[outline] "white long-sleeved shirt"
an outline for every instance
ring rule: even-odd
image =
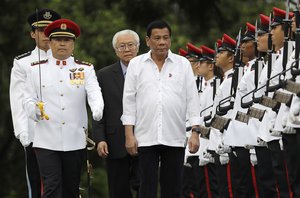
[[[122,119],[123,125],[135,125],[134,134],[137,140],[139,147],[144,146],[161,145],[184,147],[186,135],[185,128],[186,115],[188,115],[189,121],[191,125],[198,125],[200,121],[199,113],[199,104],[197,91],[191,66],[188,60],[181,56],[174,54],[170,51],[160,72],[151,56],[151,50],[147,53],[136,57],[130,61],[127,72],[125,81],[123,97],[123,112]]]

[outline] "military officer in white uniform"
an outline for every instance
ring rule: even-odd
[[[102,112],[104,106],[100,87],[99,87],[93,66],[91,64],[75,60],[72,56],[76,39],[80,34],[80,29],[78,25],[72,21],[67,19],[60,19],[48,25],[44,32],[49,37],[52,54],[48,59],[31,63],[31,77],[27,84],[28,93],[25,97],[24,103],[24,107],[30,118],[37,121],[33,143],[35,149],[44,186],[43,198],[54,197],[60,198],[65,197],[79,198],[79,187],[81,170],[84,158],[86,143],[86,138],[85,129],[87,129],[87,119],[86,98],[93,114],[93,119],[99,121],[102,117]]]
[[[26,79],[30,71],[31,63],[39,60],[40,59],[45,60],[51,51],[49,48],[49,39],[44,34],[44,29],[48,24],[57,19],[61,18],[59,14],[49,9],[43,9],[31,14],[28,18],[28,22],[31,28],[30,36],[35,42],[36,46],[34,50],[28,52],[18,56],[14,59],[13,66],[11,71],[10,90],[10,103],[15,136],[20,140],[21,144],[25,147],[26,159],[26,172],[28,191],[28,197],[36,198],[41,197],[41,184],[39,171],[37,162],[35,154],[32,148],[32,145],[34,133],[34,121],[29,119],[28,118],[23,108],[22,103],[24,95],[24,88],[26,81]]]

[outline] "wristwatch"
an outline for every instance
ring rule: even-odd
[[[192,132],[195,132],[199,134],[201,133],[201,131],[200,127],[194,127],[193,129],[192,127]]]

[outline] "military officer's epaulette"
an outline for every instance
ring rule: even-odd
[[[31,66],[34,66],[46,63],[48,62],[48,59],[44,60],[42,60],[33,62],[32,61]]]
[[[28,51],[28,52],[22,54],[15,57],[15,59],[17,59],[18,60],[28,56],[31,55],[32,51]]]
[[[75,63],[82,65],[91,66],[92,64],[88,62],[82,61],[75,59]]]

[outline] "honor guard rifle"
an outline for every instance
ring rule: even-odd
[[[232,79],[230,92],[230,96],[227,97],[221,100],[217,106],[216,113],[217,115],[221,116],[226,115],[229,110],[233,108],[234,102],[234,100],[238,84],[241,79],[243,75],[243,73],[242,56],[240,48],[241,38],[241,28],[240,28],[237,39],[237,43],[234,58],[234,69]],[[228,102],[230,103],[226,106],[222,106],[223,104],[228,103]]]

